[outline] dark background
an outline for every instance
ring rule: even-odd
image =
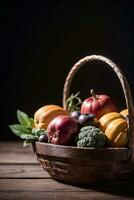
[[[1,12],[2,16],[1,33],[1,43],[2,51],[1,56],[0,79],[1,92],[0,103],[1,112],[0,117],[0,122],[1,126],[0,133],[2,139],[18,139],[9,130],[8,125],[17,122],[16,115],[16,110],[19,109],[25,112],[31,117],[37,109],[43,105],[52,103],[62,105],[62,95],[63,85],[67,74],[71,68],[77,61],[85,56],[93,54],[100,54],[111,59],[120,66],[126,77],[130,85],[133,96],[134,82],[133,76],[134,68],[134,40],[133,36],[134,6],[130,1],[69,1],[65,0],[53,1],[43,1],[19,1],[13,2],[5,1],[1,2]],[[98,63],[94,64],[88,64],[79,71],[72,84],[70,93],[81,91],[81,98],[89,97],[89,90],[93,87],[97,93],[106,93],[112,96],[117,102],[120,110],[125,107],[125,103],[122,89],[118,80],[112,70],[103,64]]]

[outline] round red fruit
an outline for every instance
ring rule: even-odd
[[[92,96],[84,100],[84,102],[82,104],[81,109],[81,113],[84,114],[89,114],[91,113],[95,115],[98,120],[102,115],[103,115],[109,112],[118,112],[118,110],[114,102],[109,96],[104,94],[96,95],[93,90],[91,90],[91,94]]]
[[[70,116],[65,115],[61,115],[56,117],[49,123],[49,124],[47,129],[48,139],[50,143],[54,144],[67,145],[71,143],[73,138],[74,137],[78,130],[78,120]]]

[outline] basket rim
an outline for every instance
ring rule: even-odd
[[[104,150],[104,149],[107,150],[116,150],[114,151],[119,150],[125,150],[129,148],[127,147],[96,147],[98,148],[94,147],[80,147],[68,145],[61,145],[49,143],[41,142],[37,141],[34,143],[39,144],[41,144],[42,145],[55,147],[60,148],[74,149],[89,150],[93,150],[91,151],[95,150],[93,151]]]
[[[35,151],[38,155],[56,157],[62,158],[79,159],[88,159],[105,160],[128,160],[129,156],[129,149],[126,147],[119,147],[121,148],[113,147],[103,147],[99,148],[87,147],[83,147],[69,146],[52,144],[48,143],[38,142],[37,141],[32,145],[34,145],[34,149]]]

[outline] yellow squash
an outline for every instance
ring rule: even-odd
[[[99,120],[99,124],[100,128],[105,134],[106,135],[109,146],[117,147],[121,147],[126,146],[128,142],[128,137],[127,132],[128,127],[126,119],[119,113],[113,112],[103,115]]]
[[[102,116],[99,120],[100,129],[103,131],[105,131],[106,128],[110,122],[114,120],[119,118],[123,118],[123,116],[119,113],[115,112],[111,112],[109,113],[108,113]]]
[[[34,115],[34,123],[36,128],[42,128],[47,129],[48,125],[52,119],[54,119],[56,116],[61,115],[68,115],[68,114],[62,107],[55,105],[46,105],[42,107],[37,110]]]
[[[125,109],[121,111],[120,114],[124,116],[125,117],[129,116],[128,115],[128,109]]]

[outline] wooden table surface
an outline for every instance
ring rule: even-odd
[[[134,184],[132,183],[126,185],[120,186],[116,186],[112,187],[108,186],[96,188],[85,188],[73,186],[57,182],[50,177],[47,172],[46,173],[38,163],[34,154],[31,148],[27,147],[23,149],[22,142],[0,142],[0,200],[19,200],[23,199],[28,200],[40,199],[47,200],[56,200],[54,199],[63,200],[75,200],[73,199],[82,200],[88,200],[86,199],[95,200],[134,200]]]

